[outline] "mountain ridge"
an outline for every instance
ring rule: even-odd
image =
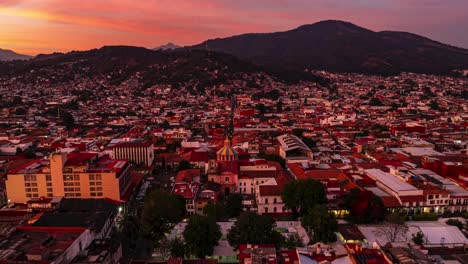
[[[340,72],[357,72],[375,74],[396,74],[402,71],[421,73],[447,74],[456,69],[463,68],[468,68],[468,50],[452,46],[421,36],[412,33],[395,31],[384,31],[376,32],[356,25],[352,23],[336,20],[327,20],[311,24],[303,25],[291,30],[269,33],[250,33],[224,38],[209,39],[199,44],[189,47],[193,49],[204,49],[231,54],[258,65],[278,70],[286,69],[302,70],[306,69],[325,70]]]
[[[0,47],[0,61],[4,61],[21,60],[27,60],[33,58],[33,56],[26,55],[17,53],[11,50],[5,49],[1,49]]]

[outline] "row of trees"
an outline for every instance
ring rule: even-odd
[[[214,219],[217,221],[229,219],[238,217],[242,211],[242,195],[235,193],[229,195],[223,199],[220,200],[214,203],[208,203],[203,209],[203,214]]]
[[[242,212],[237,218],[235,223],[227,235],[227,240],[232,247],[236,249],[242,244],[274,244],[278,247],[291,248],[302,246],[302,239],[296,235],[285,238],[276,230],[276,223],[272,218],[251,212]],[[177,239],[164,242],[162,246],[166,248],[165,252],[169,252],[172,257],[194,256],[198,258],[204,258],[207,256],[213,255],[214,249],[217,246],[222,234],[219,226],[214,218],[209,216],[194,215],[190,217],[183,233],[183,240]]]
[[[318,181],[308,179],[306,180],[301,180],[293,181],[285,185],[282,195],[282,199],[286,206],[292,210],[295,215],[301,217],[301,223],[308,233],[312,235],[312,241],[315,242],[325,242],[324,243],[337,241],[335,233],[338,228],[338,224],[334,214],[328,211],[327,201],[325,189],[322,183]]]

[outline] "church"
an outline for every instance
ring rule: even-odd
[[[222,192],[226,195],[237,191],[238,187],[239,161],[239,157],[238,153],[232,146],[231,142],[228,138],[224,141],[224,145],[216,154],[216,160],[210,160],[209,164],[208,179],[209,181],[217,183],[222,186]]]

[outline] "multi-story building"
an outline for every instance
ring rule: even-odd
[[[7,174],[6,185],[8,201],[18,203],[25,203],[32,198],[47,197],[65,197],[88,198],[108,198],[119,201],[128,196],[130,181],[130,163],[124,160],[111,159],[107,157],[98,157],[97,153],[52,153],[49,160],[45,159],[35,160],[20,167],[12,170]]]
[[[113,148],[113,154],[114,158],[119,159],[126,159],[138,165],[143,165],[149,168],[153,164],[154,156],[153,143],[149,141],[129,141],[127,142],[123,142],[116,144]]]
[[[277,139],[279,143],[279,155],[288,162],[306,162],[313,159],[313,154],[309,147],[297,136],[288,134],[283,134],[285,135],[278,136]]]
[[[288,211],[285,206],[284,202],[282,201],[281,194],[283,187],[278,185],[275,180],[273,180],[257,186],[255,193],[255,197],[257,208],[259,214],[273,214],[284,213]]]

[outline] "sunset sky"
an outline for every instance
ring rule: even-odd
[[[322,20],[335,19],[348,21],[375,31],[386,30],[408,31],[450,44],[468,48],[468,7],[467,0],[0,0],[0,48],[32,55],[57,51],[81,50],[117,44],[153,47],[170,42],[180,45],[189,45],[196,44],[210,38],[222,37],[251,32],[267,32],[288,30],[303,24],[311,24]]]

